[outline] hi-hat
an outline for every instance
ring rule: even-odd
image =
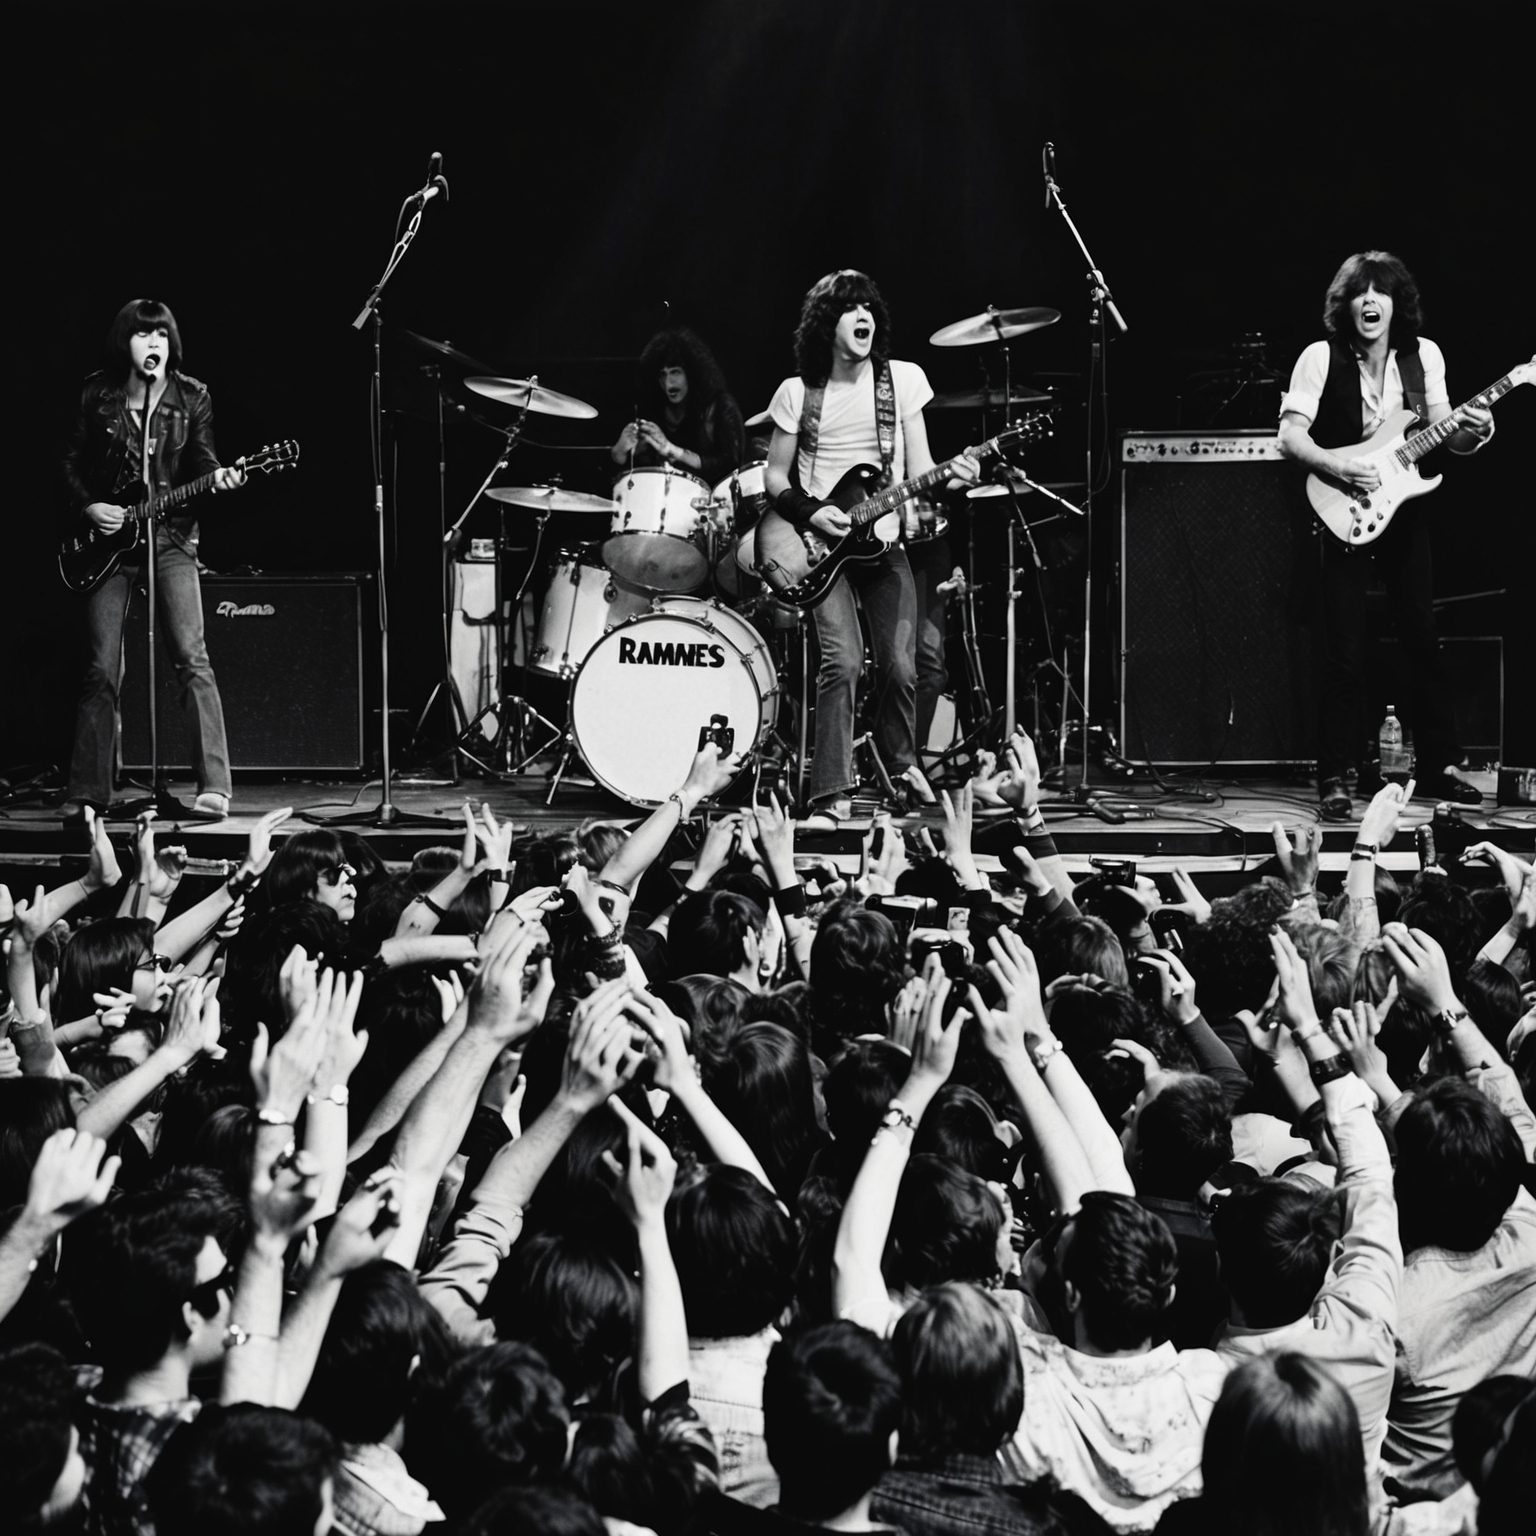
[[[505,378],[490,376],[477,376],[463,379],[464,386],[483,396],[534,413],[582,419],[594,418],[598,415],[597,409],[584,401],[549,389],[532,380]]]
[[[484,494],[491,499],[512,505],[550,512],[596,513],[611,514],[615,507],[613,500],[590,494],[572,491],[557,487],[500,487],[487,489]]]
[[[1056,323],[1060,318],[1060,311],[1046,307],[1029,307],[1000,310],[990,306],[985,313],[953,323],[932,334],[929,341],[936,346],[957,346],[978,344],[1008,339]]]
[[[447,341],[439,341],[408,330],[403,330],[399,333],[406,344],[418,350],[446,360],[475,373],[484,374],[488,372],[487,365],[457,348]]]
[[[937,395],[928,403],[932,409],[973,408],[996,409],[1014,405],[1037,404],[1049,404],[1053,397],[1047,392],[1023,386],[1015,386],[1007,396],[1000,388],[954,392]]]

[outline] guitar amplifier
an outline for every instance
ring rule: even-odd
[[[363,765],[363,609],[366,574],[348,572],[322,575],[205,576],[201,583],[206,641],[221,697],[233,770],[306,771],[360,770]],[[124,626],[125,677],[120,697],[122,765],[129,769],[149,768],[147,605],[143,587],[134,586]],[[163,617],[157,669],[159,752],[162,768],[189,769],[193,758],[192,718],[180,708],[178,683],[163,639]]]
[[[1315,756],[1310,611],[1315,589],[1311,521],[1293,492],[1293,468],[1283,462],[1274,431],[1128,432],[1121,437],[1120,616],[1120,742],[1128,758],[1172,766],[1292,764]]]

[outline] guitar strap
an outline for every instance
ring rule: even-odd
[[[889,361],[883,360],[874,373],[876,431],[882,471],[881,486],[890,485],[895,449],[896,405],[894,388]],[[825,385],[806,386],[798,428],[800,442],[808,456],[813,474],[819,443],[819,424],[825,397]],[[792,467],[791,482],[796,488],[804,489],[798,480],[798,458]]]
[[[1398,349],[1396,355],[1407,408],[1413,411],[1422,423],[1428,423],[1429,419],[1426,396],[1425,375],[1417,338],[1410,348]]]

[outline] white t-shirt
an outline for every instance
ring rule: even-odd
[[[1293,411],[1310,423],[1315,420],[1330,366],[1331,354],[1329,343],[1323,340],[1310,344],[1296,361],[1289,388],[1280,401],[1280,412]],[[1381,395],[1377,396],[1369,371],[1361,361],[1359,367],[1362,408],[1362,441],[1371,436],[1388,416],[1404,407],[1404,388],[1395,350],[1388,353]],[[1446,366],[1440,347],[1422,335],[1419,339],[1419,354],[1424,369],[1426,406],[1450,405],[1446,381]]]
[[[817,451],[813,463],[803,436],[796,452],[800,486],[812,497],[825,497],[847,470],[860,463],[880,463],[874,387],[874,366],[870,362],[852,383],[829,382],[825,391],[819,423]],[[892,472],[894,481],[906,479],[904,421],[921,410],[935,395],[920,365],[892,358],[890,365],[896,404],[897,423]],[[787,433],[798,434],[806,389],[800,377],[790,377],[780,383],[769,408],[774,425]]]

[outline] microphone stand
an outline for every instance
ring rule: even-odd
[[[158,516],[146,518],[144,525],[147,614],[147,667],[150,768],[149,793],[136,799],[120,802],[111,809],[119,817],[136,816],[148,810],[170,819],[189,817],[190,809],[170,793],[161,770],[158,722],[158,670],[157,647],[158,591]],[[140,449],[140,477],[145,487],[146,507],[154,497],[154,481],[150,457],[150,420],[153,408],[153,376],[144,376],[144,402],[141,414]]]
[[[1084,597],[1084,619],[1079,780],[1061,800],[1086,806],[1105,821],[1120,822],[1125,817],[1100,805],[1098,793],[1088,787],[1093,569],[1093,526],[1092,509],[1094,476],[1093,439],[1095,387],[1104,390],[1102,365],[1106,314],[1120,336],[1128,333],[1128,326],[1114,302],[1109,288],[1066,208],[1054,172],[1054,146],[1047,144],[1042,158],[1047,210],[1056,207],[1087,265],[1090,304],[1089,327],[1090,363],[1086,401],[1085,499],[1083,508],[1071,508],[1086,519]],[[1061,767],[1066,768],[1065,738],[1063,734]],[[1052,493],[1044,492],[1054,500],[1063,500]],[[1107,419],[1107,390],[1103,400]]]
[[[414,205],[414,213],[402,233],[397,219],[397,239],[381,275],[351,326],[358,331],[371,322],[373,346],[370,422],[374,477],[374,509],[378,540],[377,563],[377,592],[380,650],[381,738],[381,799],[375,809],[327,817],[303,813],[302,819],[312,824],[328,826],[357,825],[385,829],[407,824],[449,827],[447,818],[401,811],[392,801],[392,772],[390,742],[389,611],[387,587],[387,529],[385,515],[382,380],[382,293],[406,254],[422,222],[425,204],[443,188],[431,179],[426,186],[406,199],[399,212]]]

